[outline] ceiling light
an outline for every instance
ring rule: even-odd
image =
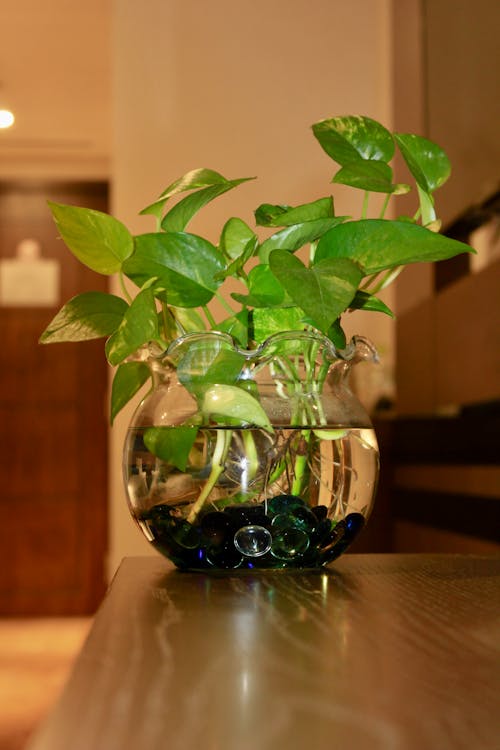
[[[0,129],[4,129],[8,128],[12,126],[15,120],[15,118],[13,114],[10,110],[6,109],[0,109]]]

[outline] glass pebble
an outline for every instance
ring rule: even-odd
[[[332,523],[329,519],[325,518],[318,522],[314,531],[310,536],[310,540],[311,544],[320,545],[326,544],[325,540],[326,540],[332,529]]]
[[[294,528],[285,530],[275,538],[272,543],[271,552],[274,556],[280,559],[291,559],[299,557],[305,553],[309,546],[309,539],[308,535],[305,531]]]
[[[212,566],[217,568],[230,569],[238,568],[241,564],[243,560],[241,553],[235,549],[233,542],[225,542],[222,546],[216,547],[212,547],[207,550],[206,558],[208,563]]]
[[[236,528],[240,527],[253,525],[266,526],[270,526],[270,519],[268,519],[265,513],[263,505],[259,504],[250,504],[244,505],[242,504],[238,506],[228,506],[224,509],[224,513],[228,515],[236,526]]]
[[[272,498],[268,502],[268,511],[273,514],[285,513],[297,508],[307,507],[305,503],[299,496],[283,494]]]
[[[248,557],[259,557],[267,553],[271,547],[272,538],[270,532],[264,527],[256,525],[249,525],[239,529],[234,536],[234,543],[237,550],[242,554]]]
[[[346,516],[345,521],[347,531],[346,536],[349,536],[349,540],[353,540],[358,534],[364,526],[365,520],[363,515],[359,513],[352,513]]]
[[[185,521],[174,525],[172,532],[172,536],[179,545],[187,549],[194,549],[200,544],[200,538],[199,529]]]
[[[326,505],[319,505],[311,507],[311,511],[319,521],[321,521],[327,518],[327,514],[328,510]]]
[[[207,513],[204,515],[201,521],[201,529],[203,537],[210,542],[211,545],[220,545],[226,540],[234,527],[232,520],[229,516],[221,512],[216,511]]]
[[[297,528],[301,529],[307,532],[311,532],[316,527],[317,523],[316,517],[305,507],[300,507],[292,510],[291,515],[293,519],[293,525]]]
[[[283,531],[294,527],[294,523],[295,519],[291,514],[285,513],[281,513],[274,516],[271,523],[272,527],[273,534],[276,535]]]
[[[167,522],[171,520],[172,518],[170,511],[171,511],[171,507],[166,504],[159,504],[152,507],[149,513],[152,520],[156,523]]]
[[[321,550],[326,553],[333,549],[343,538],[346,530],[346,525],[344,520],[341,520],[335,525],[327,536],[322,540],[321,545]]]

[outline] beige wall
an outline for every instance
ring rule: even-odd
[[[393,39],[394,60],[393,111],[397,130],[420,132],[440,144],[450,157],[452,168],[451,178],[435,195],[437,211],[445,226],[469,208],[480,203],[497,190],[500,164],[500,143],[498,137],[498,123],[500,119],[500,100],[496,94],[500,57],[497,31],[500,21],[500,5],[492,0],[480,0],[473,4],[465,0],[394,0]],[[498,263],[473,277],[463,279],[436,296],[434,290],[434,268],[429,264],[418,264],[405,270],[396,285],[397,337],[397,409],[400,414],[432,413],[498,396],[498,347],[487,342],[496,341],[499,315],[498,297],[493,290],[499,273]],[[476,353],[471,364],[452,365],[464,341],[474,341]],[[477,271],[485,265],[482,257],[494,255],[493,221],[483,238],[482,256],[474,266]],[[405,211],[402,198],[400,210]]]
[[[500,24],[500,4],[495,0],[478,0],[473,3],[468,0],[393,0],[393,52],[396,63],[393,67],[393,108],[395,128],[400,131],[420,133],[434,140],[445,149],[452,163],[451,179],[435,194],[437,211],[445,227],[471,206],[479,203],[499,189],[500,141],[497,134],[500,120],[500,98],[498,94],[498,72],[500,64],[500,48],[498,42],[498,31]],[[433,270],[429,264],[420,264],[407,269],[398,281],[396,292],[396,308],[398,316],[420,305],[433,292]],[[404,213],[405,201],[402,197],[399,210]]]
[[[111,113],[109,44],[111,23],[111,0],[87,0],[83,2],[23,0],[1,0],[0,5],[0,105],[10,107],[17,117],[12,129],[0,132],[0,180],[105,180],[109,178],[111,141]]]
[[[237,215],[251,223],[253,210],[261,201],[298,203],[328,194],[333,167],[309,133],[310,124],[328,115],[364,113],[391,125],[390,44],[390,0],[270,0],[212,0],[207,4],[196,0],[115,0],[113,52],[114,81],[113,212],[137,231],[150,231],[149,220],[136,218],[137,212],[171,181],[192,168],[203,166],[218,170],[228,177],[259,175],[259,180],[219,199],[191,228],[216,240],[226,215]],[[133,525],[125,509],[121,473],[121,449],[129,413],[119,417],[111,435],[110,572],[123,556],[151,551]],[[388,360],[392,349],[392,326],[380,316],[366,316],[362,322],[363,332],[377,341]],[[349,203],[344,193],[337,201],[337,212],[357,213],[360,205]]]

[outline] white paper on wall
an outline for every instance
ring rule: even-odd
[[[0,306],[33,307],[54,307],[59,305],[60,299],[60,263],[56,260],[41,257],[41,247],[37,240],[26,239],[22,241],[16,249],[16,256],[12,258],[6,258],[0,259]]]

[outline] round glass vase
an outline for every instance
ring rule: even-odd
[[[153,387],[133,415],[124,449],[124,477],[130,511],[149,543],[183,570],[320,568],[343,553],[361,531],[371,511],[378,477],[378,449],[373,427],[363,407],[348,387],[350,367],[361,361],[377,358],[372,344],[362,337],[355,337],[342,353],[323,335],[304,332],[276,333],[255,350],[241,350],[227,334],[211,332],[189,334],[173,342],[162,356],[147,358],[153,374]]]

